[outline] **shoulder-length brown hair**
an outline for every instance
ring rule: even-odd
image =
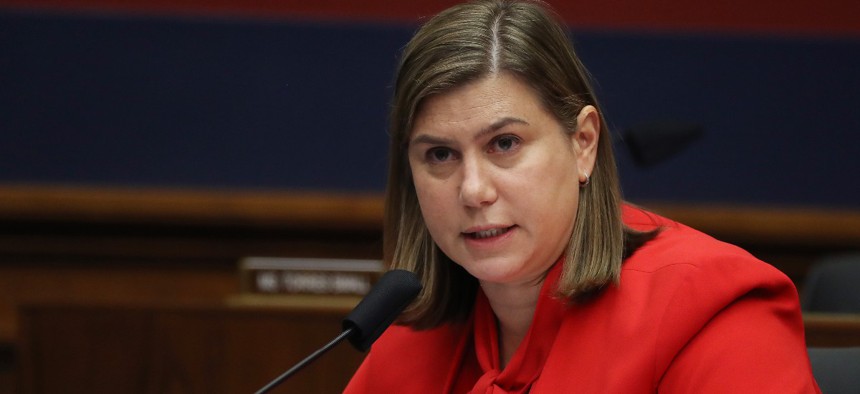
[[[561,22],[541,2],[489,0],[461,4],[447,9],[425,23],[405,47],[397,73],[390,117],[389,167],[385,206],[384,233],[384,260],[391,269],[405,269],[416,273],[424,284],[424,290],[402,316],[400,322],[420,328],[434,327],[444,322],[461,320],[469,315],[478,281],[444,255],[432,239],[422,217],[407,157],[408,144],[415,117],[425,99],[495,73],[506,72],[514,74],[534,89],[547,109],[572,133],[576,130],[576,117],[585,105],[599,106],[590,85],[587,72],[574,51]],[[601,112],[601,128],[595,165],[588,185],[582,188],[572,235],[568,245],[558,293],[573,300],[581,300],[611,283],[618,281],[626,244],[636,244],[640,234],[624,228],[621,218],[621,200],[617,172],[606,124]]]

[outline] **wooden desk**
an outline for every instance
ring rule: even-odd
[[[21,334],[18,392],[26,393],[253,393],[340,333],[340,320],[349,311],[293,308],[288,309],[218,306],[151,307],[58,305],[42,305],[21,307]],[[271,392],[273,393],[340,393],[365,355],[346,343],[341,344]]]

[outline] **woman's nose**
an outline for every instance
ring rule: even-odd
[[[491,170],[487,168],[486,163],[483,163],[478,160],[464,160],[462,170],[462,178],[460,188],[460,199],[462,204],[469,207],[480,207],[493,204],[497,197],[497,193],[492,178]]]

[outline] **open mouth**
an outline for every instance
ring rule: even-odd
[[[495,237],[502,235],[510,231],[514,226],[503,228],[495,228],[476,232],[464,233],[467,238],[476,239],[483,239]]]

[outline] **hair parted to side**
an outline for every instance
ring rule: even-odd
[[[408,145],[416,115],[425,99],[496,73],[507,72],[519,78],[534,89],[547,109],[564,125],[568,133],[575,132],[577,115],[584,106],[592,105],[599,109],[601,127],[596,162],[588,185],[580,189],[580,197],[572,235],[568,245],[558,293],[575,301],[581,301],[619,279],[623,259],[653,235],[629,230],[622,224],[620,188],[609,133],[589,81],[589,75],[577,56],[559,19],[542,3],[535,1],[481,0],[453,6],[432,18],[421,27],[404,49],[396,77],[390,120],[389,164],[384,223],[384,260],[391,269],[405,269],[416,273],[424,284],[424,290],[402,316],[400,322],[419,328],[431,328],[445,322],[465,319],[470,312],[478,284],[476,279],[445,256],[432,239],[422,217],[407,157]]]

